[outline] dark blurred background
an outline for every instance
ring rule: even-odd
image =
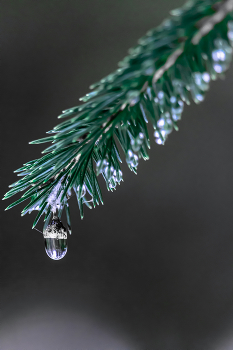
[[[1,203],[0,284],[0,350],[219,350],[233,349],[233,150],[233,68],[227,72],[226,79],[212,83],[204,103],[185,108],[179,132],[173,132],[164,147],[152,142],[149,162],[140,161],[137,177],[123,165],[124,181],[113,194],[102,187],[105,205],[92,210],[86,210],[84,221],[80,220],[75,197],[70,200],[73,230],[67,255],[62,261],[51,261],[45,253],[42,234],[31,228],[36,213],[21,218],[20,214],[23,204],[4,213],[3,209],[13,201],[9,200]],[[172,9],[181,5],[184,0],[126,0],[122,1],[104,0],[39,0],[9,0],[1,3],[1,150],[1,198],[17,178],[13,171],[26,162],[39,157],[44,147],[28,145],[29,141],[46,136],[45,132],[58,123],[56,117],[62,110],[79,104],[79,98],[88,92],[88,86],[117,68],[117,63],[146,31],[160,24]]]

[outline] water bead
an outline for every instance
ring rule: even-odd
[[[170,98],[170,102],[173,104],[175,104],[177,100],[178,99],[174,96],[171,96]]]
[[[59,260],[63,258],[66,255],[67,251],[67,240],[65,239],[57,239],[51,238],[53,239],[47,238],[49,239],[45,239],[45,250],[47,254],[51,259],[55,260]]]
[[[200,94],[197,94],[196,97],[197,100],[201,102],[202,101],[204,100],[204,96]]]
[[[115,170],[113,166],[109,167],[110,166],[106,166],[104,170],[104,173],[107,179],[108,180],[109,180],[114,176],[114,172]]]
[[[122,180],[123,182],[123,174],[121,170],[117,170],[117,172],[115,169],[114,174],[115,181],[116,180],[119,184]]]
[[[201,87],[196,85],[197,84],[193,84],[191,88],[191,94],[193,99],[195,103],[198,103],[204,100],[204,95],[202,93],[204,89],[201,89]]]
[[[225,71],[226,71],[227,67],[226,65],[218,64],[214,64],[213,67],[216,73],[220,73],[219,74]]]
[[[136,152],[140,150],[141,145],[138,144],[136,140],[137,139],[133,139],[131,140],[131,144],[133,151],[135,151]]]
[[[181,115],[177,114],[173,114],[172,117],[172,118],[175,122],[180,120],[181,119]]]
[[[163,105],[165,101],[165,95],[163,91],[159,91],[157,95],[159,101],[158,101],[160,105]]]
[[[203,74],[202,72],[202,80],[207,83],[211,82],[210,81],[210,74],[208,72],[204,72]]]
[[[159,91],[158,93],[158,97],[159,99],[163,99],[164,97],[164,92],[163,91]]]
[[[114,189],[116,186],[116,181],[114,177],[112,177],[109,181],[109,188]]]
[[[202,84],[202,73],[200,72],[194,72],[193,74],[192,72],[192,77],[196,85],[200,87]]]
[[[170,118],[167,122],[167,123],[164,128],[161,128],[161,133],[164,138],[171,133],[173,129],[173,125],[171,120]]]
[[[139,151],[143,143],[144,137],[144,135],[141,131],[138,136],[134,139],[131,140],[131,144],[133,151],[137,152],[138,151]]]
[[[213,67],[216,72],[217,73],[221,73],[226,71],[229,67],[230,61],[231,61],[232,49],[225,40],[221,39],[216,39],[214,42],[216,49],[212,51]]]
[[[44,230],[43,234],[45,241],[45,250],[47,254],[51,259],[55,260],[59,260],[61,259],[66,255],[67,251],[67,231],[58,217],[54,216],[50,225],[49,224],[45,230]]]
[[[104,159],[103,161],[99,160],[97,161],[96,166],[96,170],[98,174],[104,171],[106,167],[107,165],[108,167],[109,162],[108,164],[107,160]]]
[[[163,127],[165,124],[165,119],[164,118],[160,118],[157,123],[158,127]]]
[[[165,130],[161,130],[160,133],[157,131],[154,132],[155,139],[156,138],[160,138],[160,135],[162,135],[164,139],[166,136],[167,132]]]
[[[224,62],[226,59],[226,53],[222,50],[224,49],[217,49],[219,50],[214,50],[212,53],[212,57],[214,61],[220,61]]]
[[[138,165],[138,156],[135,154],[130,150],[128,150],[126,158],[126,161],[128,164],[129,165],[133,168],[136,168]]]
[[[155,141],[157,144],[162,145],[164,144],[164,141],[159,138],[156,138]]]
[[[184,105],[183,101],[180,100],[172,106],[171,111],[172,115],[181,115],[183,111]]]
[[[98,170],[101,164],[101,160],[98,160],[96,164],[96,167]]]

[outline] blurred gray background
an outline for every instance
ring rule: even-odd
[[[75,197],[70,200],[73,230],[67,255],[63,260],[56,262],[49,259],[45,253],[42,235],[31,228],[36,213],[21,218],[20,213],[25,204],[4,212],[10,200],[1,203],[0,284],[0,350],[229,350],[233,348],[233,140],[233,68],[227,72],[226,79],[212,83],[204,103],[185,108],[179,132],[173,132],[164,146],[158,146],[152,141],[149,162],[140,161],[137,177],[123,165],[124,182],[111,194],[102,186],[105,205],[92,210],[86,210],[84,221],[80,220]],[[46,132],[59,122],[56,118],[62,110],[79,104],[78,98],[88,92],[88,86],[117,68],[117,63],[146,31],[160,24],[172,9],[184,3],[180,0],[117,0],[59,0],[9,0],[1,3],[1,157],[1,198],[8,189],[8,185],[18,180],[13,171],[27,161],[40,157],[43,145],[31,146],[28,142],[45,136]]]

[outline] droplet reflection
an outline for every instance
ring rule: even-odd
[[[45,250],[47,254],[51,259],[55,260],[59,260],[63,258],[66,255],[67,251],[67,239],[48,238],[45,238]]]

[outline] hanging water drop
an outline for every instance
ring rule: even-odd
[[[172,108],[171,109],[172,117],[173,115],[180,116],[180,118],[183,111],[184,105],[183,101],[179,100],[178,101],[176,100],[172,100],[171,102],[172,102]],[[174,101],[173,103],[172,101]]]
[[[157,144],[162,145],[164,144],[164,141],[162,139],[158,138],[156,138],[155,141]]]
[[[117,184],[115,179],[116,178],[112,177],[111,178],[109,181],[109,187],[110,189],[114,189],[115,188]]]
[[[144,135],[141,131],[138,136],[134,139],[131,140],[131,144],[133,151],[137,152],[138,151],[139,151],[143,143],[144,137]]]
[[[114,173],[115,170],[113,166],[106,166],[104,170],[104,173],[108,181],[111,181],[109,180],[113,177]]]
[[[194,71],[193,76],[195,83],[199,89],[203,91],[207,91],[209,88],[210,76],[208,72],[201,73],[199,72],[195,72]]]
[[[114,172],[114,177],[115,179],[119,184],[122,180],[123,182],[123,174],[121,170],[118,170]]]
[[[45,241],[45,250],[47,254],[51,259],[55,260],[59,260],[63,258],[66,254],[67,252],[67,231],[58,217],[54,215],[51,224],[47,226],[48,227],[44,230],[43,234]]]
[[[232,49],[225,40],[221,39],[216,39],[214,42],[216,49],[212,52],[213,66],[214,69],[216,73],[221,73],[225,72],[228,68],[231,60],[232,50]]]
[[[138,156],[135,154],[130,150],[129,149],[127,155],[126,160],[129,166],[133,167],[131,168],[136,168],[138,165]]]
[[[104,172],[105,168],[109,165],[108,161],[106,159],[102,160],[104,161],[98,160],[96,164],[96,168],[97,174],[99,174],[103,172]]]

